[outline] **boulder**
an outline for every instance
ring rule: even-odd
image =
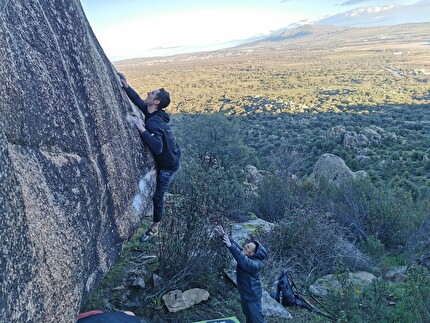
[[[183,310],[208,299],[210,296],[209,292],[203,289],[195,288],[182,292],[179,290],[174,290],[167,293],[162,296],[162,298],[169,312],[175,312]]]
[[[374,127],[370,126],[372,127],[366,127],[361,131],[364,136],[370,141],[368,142],[380,142],[382,139],[382,133],[384,132],[383,129],[382,129],[378,127]]]
[[[265,232],[269,232],[273,229],[274,224],[259,218],[255,218],[247,221],[246,222],[234,223],[232,229],[232,233],[231,235],[233,239],[240,243],[244,243],[248,241],[254,235],[260,231]]]
[[[326,140],[330,140],[338,142],[342,142],[344,134],[345,134],[346,130],[344,126],[336,126],[331,128],[325,133]]]
[[[384,279],[387,280],[395,282],[401,282],[406,281],[408,277],[406,273],[407,273],[408,267],[406,266],[397,266],[390,268],[384,275]]]
[[[358,155],[354,158],[358,161],[370,161],[371,159],[371,157],[364,155]]]
[[[245,169],[246,179],[243,183],[244,185],[245,191],[248,197],[252,198],[257,195],[257,191],[258,185],[262,180],[263,179],[263,175],[261,173],[255,166],[251,165],[247,165]]]
[[[338,275],[330,274],[320,278],[313,284],[309,287],[309,291],[315,296],[323,297],[333,293],[341,289],[342,285],[340,281]],[[348,273],[348,282],[352,284],[353,288],[356,290],[362,291],[364,287],[370,284],[376,277],[372,274],[368,272],[360,271],[361,272]]]
[[[313,171],[309,178],[311,182],[313,182],[317,184],[324,183],[334,184],[339,187],[343,187],[350,184],[354,180],[360,178],[366,177],[367,175],[366,171],[352,172],[349,168],[341,158],[333,154],[326,153],[321,156],[318,160],[314,166]]]
[[[246,168],[246,183],[253,186],[257,186],[261,181],[263,177],[259,171],[255,166],[251,165],[247,165]]]
[[[145,149],[135,127],[126,121],[126,116],[133,108],[121,89],[114,69],[104,54],[94,35],[78,0],[64,1],[42,1],[14,1],[1,4],[0,37],[3,43],[0,47],[0,88],[2,100],[0,115],[0,229],[1,244],[0,271],[1,275],[0,316],[3,322],[71,322],[76,320],[81,305],[96,287],[118,257],[123,245],[136,231],[144,215],[149,214],[156,175],[152,157]]]
[[[398,141],[399,137],[396,133],[392,132],[385,132],[383,135],[383,136],[382,140],[385,141],[390,141],[394,142]]]
[[[349,148],[353,148],[367,146],[369,142],[369,140],[362,134],[358,134],[355,132],[349,132],[349,131],[344,134],[343,145],[344,147]]]

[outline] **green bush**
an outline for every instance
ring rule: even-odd
[[[391,292],[390,291],[389,283],[383,280],[377,279],[364,289],[362,294],[359,299],[360,308],[359,315],[362,320],[366,322],[394,322],[391,308],[389,306]]]
[[[258,186],[254,199],[253,206],[254,204],[254,211],[258,217],[273,223],[280,222],[290,213],[294,210],[295,206],[298,202],[299,193],[300,188],[295,181],[288,177],[285,177],[280,174],[277,175],[273,174],[267,174]]]
[[[158,273],[164,283],[157,287],[153,296],[158,296],[169,290],[176,289],[183,289],[187,287],[205,286],[209,276],[221,270],[227,261],[222,242],[213,232],[216,223],[224,224],[222,218],[216,213],[211,212],[209,197],[203,192],[195,191],[189,195],[176,198],[174,202],[166,205],[166,214],[163,221],[158,250]]]
[[[350,270],[360,270],[369,269],[371,265],[369,258],[362,253],[352,242],[353,238],[350,232],[335,221],[329,217],[309,212],[302,212],[289,216],[275,226],[273,230],[263,238],[265,245],[269,246],[272,261],[281,265],[284,269],[288,269],[296,277],[308,280],[326,274],[334,272],[340,259]]]
[[[337,268],[343,271],[337,273],[336,277],[342,286],[337,290],[328,295],[326,302],[326,307],[327,311],[333,315],[336,322],[340,323],[355,322],[360,322],[360,295],[357,294],[351,282],[348,278],[348,272],[343,269]]]
[[[199,190],[207,194],[211,203],[211,211],[226,212],[232,216],[239,216],[249,211],[249,202],[246,196],[244,183],[247,175],[245,169],[248,164],[258,165],[254,150],[245,145],[238,125],[222,114],[203,115],[183,116],[178,131],[178,136],[182,149],[182,156],[181,167],[176,176],[176,180],[179,193],[187,196],[190,192]]]
[[[430,295],[430,280],[429,271],[423,267],[419,266],[413,268],[408,275],[408,281],[401,283],[392,283],[382,280],[376,279],[360,293],[357,294],[356,290],[345,280],[340,279],[342,286],[340,290],[329,296],[326,302],[326,309],[335,316],[337,322],[427,322],[430,315],[430,303],[428,302]],[[341,273],[338,277],[342,277]]]
[[[402,301],[405,305],[406,312],[409,313],[415,322],[426,322],[430,317],[430,273],[428,269],[422,266],[418,266],[413,268],[410,273],[408,279],[406,286],[406,292]]]
[[[363,250],[365,254],[369,255],[375,263],[379,263],[383,258],[385,254],[385,247],[383,243],[376,237],[375,236],[371,236],[366,239],[367,240],[362,240],[360,243],[361,250]]]
[[[419,226],[425,215],[422,203],[419,203],[415,200],[410,191],[399,185],[388,185],[382,184],[379,186],[374,185],[368,180],[357,181],[351,187],[339,193],[341,194],[334,202],[332,211],[336,214],[336,219],[345,225],[352,225],[359,230],[358,235],[367,239],[369,236],[373,236],[380,240],[387,248],[391,248],[404,245],[409,237]]]

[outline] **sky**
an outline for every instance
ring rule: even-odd
[[[242,43],[247,39],[264,36],[291,25],[320,22],[326,24],[349,25],[360,26],[430,21],[430,0],[393,0],[389,1],[381,0],[211,0],[98,0],[81,0],[85,13],[96,36],[107,56],[113,61],[128,58],[162,56],[231,47]],[[395,12],[395,16],[389,15]]]

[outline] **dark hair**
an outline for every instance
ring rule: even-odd
[[[162,109],[167,107],[170,103],[170,95],[164,88],[160,88],[159,91],[158,95],[157,93],[156,99],[160,101],[160,102],[158,105],[158,109]]]

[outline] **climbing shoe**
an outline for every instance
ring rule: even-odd
[[[158,231],[155,232],[150,229],[152,228],[149,228],[145,233],[145,234],[140,237],[140,241],[143,242],[147,242],[151,241],[152,238],[158,234]]]

